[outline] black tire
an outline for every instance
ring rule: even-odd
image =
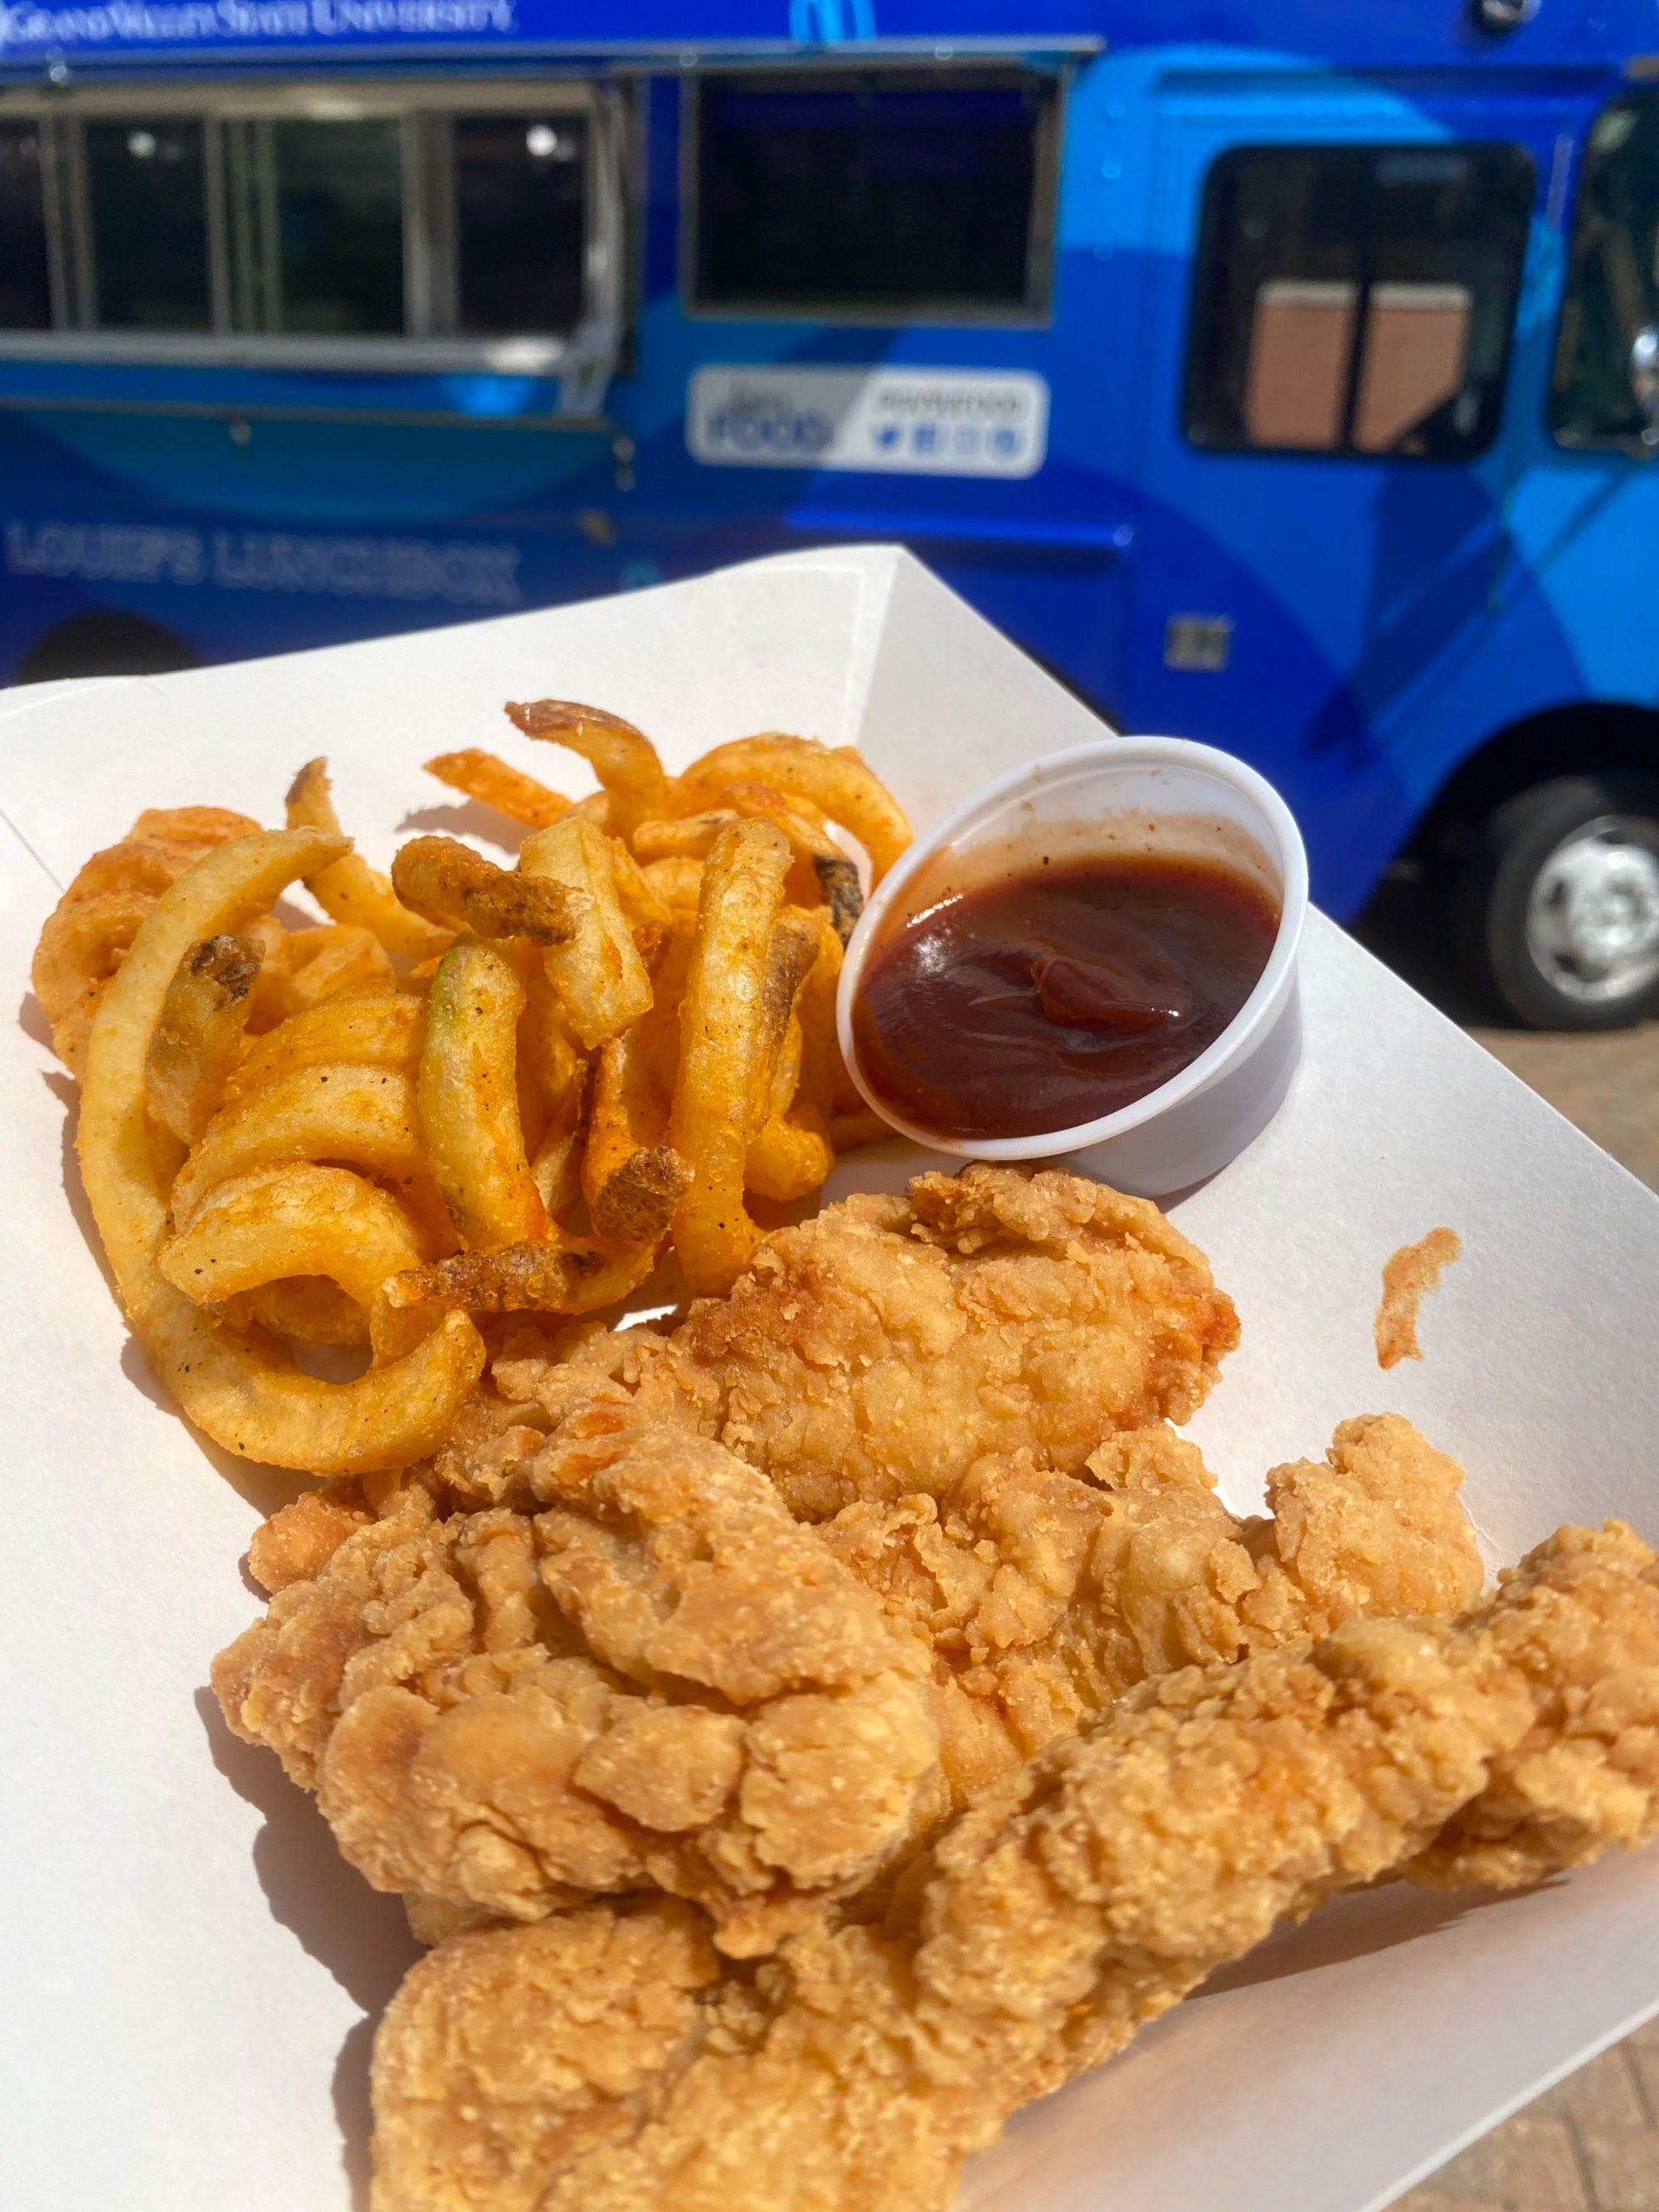
[[[1610,1030],[1659,1014],[1659,943],[1650,967],[1645,950],[1598,973],[1596,963],[1565,942],[1564,874],[1559,857],[1598,824],[1592,845],[1616,853],[1635,893],[1634,914],[1646,915],[1647,853],[1659,879],[1659,779],[1614,773],[1559,777],[1531,787],[1501,805],[1482,824],[1455,886],[1453,921],[1460,958],[1471,981],[1526,1026],[1556,1030]],[[1591,870],[1601,864],[1591,850]]]
[[[200,658],[173,633],[141,616],[108,609],[88,611],[66,619],[34,642],[10,680],[15,685],[98,676],[162,674],[201,666]]]

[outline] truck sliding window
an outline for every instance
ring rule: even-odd
[[[402,158],[398,122],[374,118],[363,120],[252,120],[227,125],[229,281],[234,328],[248,332],[335,337],[400,333],[404,328]]]
[[[200,121],[159,119],[132,125],[124,123],[88,123],[84,141],[87,212],[96,279],[96,318],[101,327],[207,331],[211,325],[204,131]]]
[[[1638,95],[1621,99],[1602,112],[1592,126],[1580,185],[1568,283],[1559,331],[1550,405],[1550,428],[1563,446],[1638,441],[1651,427],[1632,380],[1632,349],[1641,331],[1659,326],[1659,100]]]
[[[0,326],[33,330],[49,328],[52,319],[39,128],[33,121],[0,123]]]
[[[1462,460],[1482,451],[1496,434],[1522,260],[1534,189],[1534,167],[1524,149],[1506,144],[1433,147],[1238,149],[1218,159],[1206,181],[1187,369],[1183,420],[1188,440],[1205,449]]]
[[[410,106],[341,118],[259,110],[243,93],[222,105],[198,97],[187,114],[142,102],[52,111],[0,124],[0,333],[83,335],[199,344],[203,356],[252,340],[275,361],[284,345],[353,345],[413,339],[565,341],[615,313],[621,211],[614,166],[594,105]]]
[[[1046,312],[1049,280],[1058,88],[1036,74],[955,70],[932,72],[710,79],[699,88],[695,141],[695,232],[688,278],[694,307],[707,311],[883,321],[1030,318]]]

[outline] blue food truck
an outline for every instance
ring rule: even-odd
[[[638,586],[782,547],[896,538],[1123,727],[1210,738],[1260,765],[1297,811],[1324,906],[1349,918],[1395,864],[1436,872],[1469,969],[1523,1021],[1609,1027],[1659,1010],[1659,5],[1641,0],[0,0],[0,678],[189,665]]]

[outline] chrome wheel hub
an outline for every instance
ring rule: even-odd
[[[1609,816],[1583,825],[1553,851],[1540,868],[1529,896],[1527,920],[1528,948],[1540,971],[1564,996],[1585,1004],[1605,1005],[1636,997],[1659,975],[1659,833],[1641,817]]]

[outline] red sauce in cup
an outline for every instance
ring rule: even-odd
[[[868,957],[852,1018],[860,1069],[878,1104],[917,1129],[963,1140],[1036,1135],[1079,1127],[1137,1101],[1180,1073],[1213,1042],[1242,1007],[1266,966],[1279,927],[1279,909],[1259,884],[1220,862],[1169,855],[1144,855],[1039,866],[948,898],[899,927]]]

